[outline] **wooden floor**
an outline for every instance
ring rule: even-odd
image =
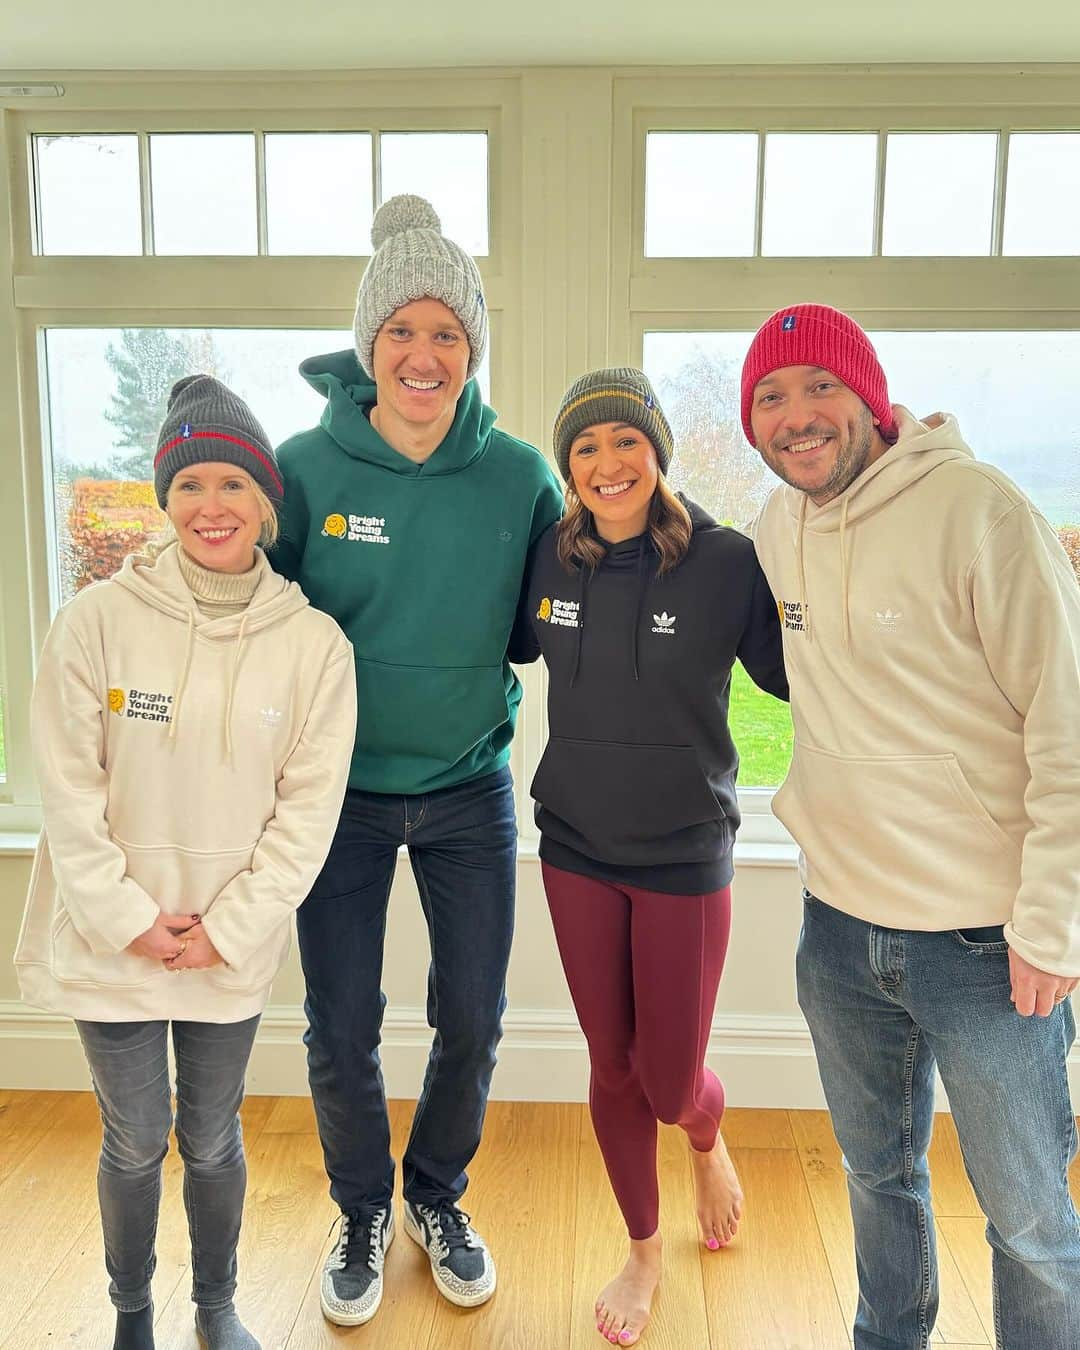
[[[584,1106],[492,1103],[468,1198],[498,1263],[500,1287],[491,1303],[469,1314],[449,1306],[433,1291],[425,1257],[402,1231],[387,1260],[387,1296],[372,1324],[348,1332],[325,1324],[318,1307],[318,1277],[333,1216],[308,1099],[251,1097],[243,1110],[251,1178],[241,1248],[238,1305],[265,1350],[306,1350],[343,1345],[391,1350],[563,1350],[602,1346],[590,1315],[595,1294],[622,1258],[622,1232]],[[674,1129],[662,1130],[661,1169],[667,1271],[644,1344],[652,1350],[845,1350],[856,1293],[847,1199],[839,1154],[824,1112],[732,1110],[725,1116],[725,1132],[747,1195],[746,1218],[735,1245],[714,1255],[703,1250],[696,1236],[690,1169],[682,1136]],[[91,1350],[111,1345],[112,1314],[106,1298],[95,1188],[95,1165],[100,1137],[95,1101],[88,1093],[0,1092],[0,1350],[38,1350],[59,1345]],[[988,1249],[950,1119],[939,1115],[932,1156],[941,1263],[942,1306],[934,1341],[969,1348],[992,1345]],[[194,1350],[187,1237],[175,1150],[168,1159],[154,1289],[158,1350]],[[398,1102],[391,1109],[397,1155],[407,1128],[412,1104]],[[1080,1165],[1073,1165],[1074,1192],[1080,1196]]]

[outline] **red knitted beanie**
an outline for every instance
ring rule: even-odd
[[[879,430],[885,439],[894,439],[896,429],[885,376],[873,347],[865,331],[847,315],[829,306],[807,303],[780,309],[765,322],[754,337],[743,366],[741,384],[741,416],[745,434],[752,445],[756,445],[750,418],[754,388],[759,381],[777,369],[793,366],[819,366],[832,372],[858,395],[879,421]]]

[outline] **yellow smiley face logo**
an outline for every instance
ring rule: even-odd
[[[545,597],[541,601],[537,614],[538,619],[547,622],[550,618],[552,610],[551,602],[549,598]]]
[[[108,691],[108,705],[111,712],[118,714],[123,711],[125,703],[125,696],[123,690],[119,688],[110,688]]]
[[[338,538],[344,537],[347,531],[347,524],[343,515],[334,513],[328,516],[325,521],[322,534]]]

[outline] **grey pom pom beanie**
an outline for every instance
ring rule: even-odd
[[[572,442],[585,428],[605,423],[620,423],[636,427],[648,437],[655,450],[660,471],[666,475],[674,449],[673,433],[647,376],[636,368],[619,367],[596,370],[583,375],[567,391],[554,423],[553,439],[556,462],[565,480],[570,481],[569,456]]]
[[[488,319],[481,279],[475,262],[463,249],[442,235],[440,219],[431,204],[419,196],[404,194],[388,199],[375,214],[371,232],[374,251],[359,286],[354,323],[355,348],[361,367],[374,380],[373,345],[381,325],[401,306],[423,298],[438,299],[454,312],[465,331],[470,349],[467,377],[475,375],[487,346]]]
[[[214,377],[204,374],[195,374],[183,378],[174,384],[169,396],[166,415],[159,433],[154,463],[154,488],[159,505],[164,509],[170,484],[179,471],[196,463],[221,462],[234,464],[246,470],[275,504],[281,504],[284,494],[283,485],[274,452],[263,428],[244,401]]]

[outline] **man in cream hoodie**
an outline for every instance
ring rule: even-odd
[[[757,332],[742,371],[742,418],[746,434],[781,480],[754,525],[756,548],[781,614],[795,736],[792,766],[773,806],[800,846],[805,904],[797,967],[800,1002],[810,1027],[831,1115],[848,1170],[860,1289],[854,1332],[855,1350],[923,1350],[936,1318],[938,1290],[927,1154],[933,1119],[935,1065],[940,1069],[992,1248],[998,1350],[1075,1350],[1080,1344],[1080,1220],[1070,1199],[1066,1171],[1077,1141],[1065,1067],[1075,1031],[1071,999],[1080,968],[1080,587],[1053,528],[1005,475],[973,458],[950,415],[920,421],[889,401],[886,380],[868,337],[849,317],[825,306],[805,304],[778,311]]]

